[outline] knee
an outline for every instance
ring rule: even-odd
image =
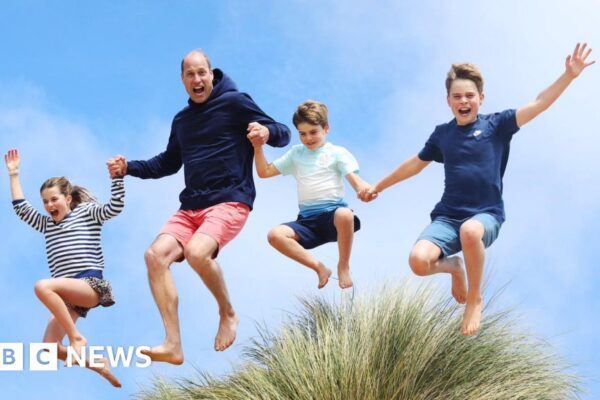
[[[430,264],[428,257],[424,253],[417,250],[413,249],[409,256],[409,264],[412,270],[416,275],[421,276],[425,276],[429,274]]]
[[[267,235],[267,239],[270,245],[275,247],[277,245],[282,242],[285,238],[285,234],[277,227],[270,230]]]
[[[344,207],[340,207],[335,211],[335,215],[334,219],[336,223],[346,224],[350,224],[354,222],[354,215],[352,210],[348,208]]]
[[[155,274],[164,270],[168,266],[164,260],[156,250],[152,247],[149,247],[144,254],[144,257],[148,272],[151,275]]]
[[[49,280],[46,279],[42,279],[44,280],[37,281],[34,286],[34,291],[37,296],[41,298],[46,293],[49,291]]]
[[[461,246],[466,247],[473,246],[479,244],[482,240],[484,232],[484,228],[480,222],[472,220],[469,220],[461,225],[460,230],[460,236]]]
[[[188,263],[194,267],[202,268],[210,263],[212,259],[211,254],[207,254],[203,251],[194,246],[189,246],[189,245],[184,248],[184,256]]]

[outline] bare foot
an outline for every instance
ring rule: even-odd
[[[180,345],[171,345],[163,344],[147,350],[144,349],[139,352],[150,357],[152,361],[161,362],[166,362],[175,365],[179,365],[183,364],[184,358],[182,349]]]
[[[71,363],[73,364],[77,363],[82,356],[81,352],[83,347],[87,345],[87,340],[81,335],[77,337],[70,340],[70,353],[74,355],[71,356]],[[69,350],[67,350],[67,355],[69,354]],[[84,353],[83,358],[84,359],[86,358]],[[84,365],[79,364],[82,366]]]
[[[237,328],[239,324],[239,319],[235,313],[223,316],[220,317],[219,328],[215,340],[214,347],[216,351],[222,351],[226,349],[232,345],[235,340]]]
[[[349,266],[342,267],[338,266],[338,274],[339,284],[340,288],[344,289],[349,288],[353,286],[353,283],[349,269]]]
[[[444,262],[451,268],[452,284],[452,295],[459,304],[463,304],[466,302],[467,292],[467,285],[465,272],[463,267],[462,260],[458,255],[453,257],[447,258]]]
[[[481,297],[472,301],[471,300],[467,300],[461,329],[464,336],[470,336],[477,332],[480,328],[482,308],[483,304]]]
[[[119,380],[114,376],[110,370],[108,360],[103,358],[99,361],[103,365],[100,367],[92,367],[88,362],[87,368],[97,373],[110,382],[112,386],[119,388],[122,386]]]
[[[319,280],[318,289],[322,288],[327,284],[330,277],[332,273],[332,271],[326,267],[323,263],[319,262],[318,268],[316,272],[317,272]]]

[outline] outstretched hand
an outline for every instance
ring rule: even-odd
[[[117,155],[117,156],[108,160],[106,164],[111,178],[123,177],[127,171],[127,163],[125,157],[121,155]]]
[[[592,49],[588,48],[586,52],[587,43],[582,44],[578,43],[577,44],[572,54],[567,56],[565,63],[566,72],[571,78],[575,78],[579,76],[582,71],[589,66],[595,63],[595,61],[586,62],[587,58],[591,53]]]
[[[9,174],[18,173],[20,164],[20,157],[17,149],[10,149],[5,155],[4,157],[7,168],[9,172]]]

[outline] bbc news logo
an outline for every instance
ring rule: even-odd
[[[144,350],[150,350],[148,346],[129,347],[95,346],[82,346],[80,353],[78,355],[69,345],[65,362],[66,367],[77,366],[104,367],[103,359],[107,360],[111,368],[120,367],[129,367],[133,365],[138,368],[145,368],[151,365],[151,358],[141,352]],[[56,371],[58,368],[57,343],[29,343],[28,371]],[[0,371],[24,371],[24,343],[0,343]]]

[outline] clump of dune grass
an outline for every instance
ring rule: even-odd
[[[318,297],[301,299],[301,310],[290,316],[277,333],[261,327],[259,338],[253,340],[245,349],[242,362],[228,375],[219,378],[201,371],[195,379],[183,379],[171,384],[160,381],[139,396],[145,400],[181,399],[276,400],[382,400],[390,399],[413,400],[563,400],[579,398],[579,380],[568,372],[563,361],[553,353],[548,344],[517,328],[513,311],[485,312],[483,328],[476,336],[465,338],[459,332],[463,309],[449,299],[443,298],[428,286],[412,288],[405,283],[396,286],[386,286],[364,297],[334,302]]]

